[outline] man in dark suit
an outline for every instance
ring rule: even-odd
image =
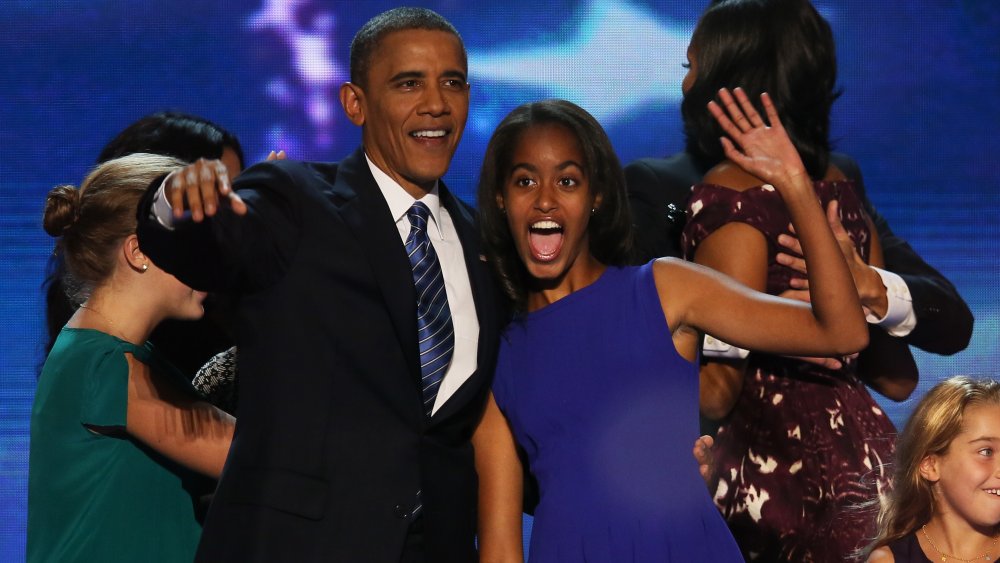
[[[857,166],[847,155],[831,153],[831,162],[858,185],[864,205],[874,223],[884,251],[885,267],[883,272],[876,272],[884,281],[881,294],[872,298],[876,301],[885,300],[889,314],[882,314],[878,328],[872,328],[870,346],[892,346],[898,340],[933,353],[949,355],[962,350],[968,345],[972,333],[973,317],[968,307],[955,288],[945,277],[925,262],[905,241],[894,234],[885,220],[874,208],[865,193],[861,175]],[[638,160],[624,167],[636,230],[637,245],[640,258],[646,260],[661,256],[681,256],[680,236],[685,222],[685,212],[692,185],[700,181],[705,172],[688,153],[683,152],[664,159],[651,158]]]
[[[359,30],[351,45],[351,82],[342,85],[340,99],[348,118],[362,129],[362,147],[338,164],[279,161],[260,164],[246,171],[231,186],[216,162],[201,162],[175,172],[153,187],[139,211],[141,245],[153,261],[193,287],[238,295],[237,328],[240,400],[235,438],[206,523],[197,559],[204,561],[475,561],[476,480],[470,436],[482,413],[495,358],[500,321],[499,295],[481,258],[472,211],[441,184],[466,122],[469,99],[466,52],[457,31],[436,12],[401,7],[378,15]]]

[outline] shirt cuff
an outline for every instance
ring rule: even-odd
[[[160,186],[154,195],[150,214],[152,218],[156,219],[160,225],[169,230],[174,230],[174,219],[170,203],[165,194],[166,178]]]
[[[707,334],[705,334],[702,351],[704,357],[709,358],[743,359],[748,356],[750,351],[730,345]]]
[[[911,294],[904,280],[899,275],[875,267],[871,268],[879,275],[887,291],[888,308],[885,316],[881,319],[872,314],[868,314],[866,318],[869,323],[881,328],[891,335],[897,337],[904,337],[911,333],[916,326],[917,320],[913,307]]]

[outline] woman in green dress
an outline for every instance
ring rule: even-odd
[[[235,419],[198,398],[187,378],[159,357],[146,340],[157,324],[166,318],[197,319],[202,315],[204,294],[191,289],[153,264],[137,245],[135,209],[148,184],[182,164],[173,158],[138,153],[99,165],[78,188],[62,185],[51,190],[45,206],[44,228],[56,238],[75,286],[85,293],[86,299],[59,335],[40,375],[32,412],[29,475],[27,561],[192,561],[200,533],[193,498],[184,488],[198,473],[218,478],[232,438]]]

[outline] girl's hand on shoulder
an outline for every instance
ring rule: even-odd
[[[709,102],[708,108],[729,138],[723,137],[721,141],[726,157],[754,176],[773,184],[780,190],[797,184],[796,179],[808,177],[801,159],[780,121],[772,101],[767,93],[760,95],[767,117],[766,124],[741,87],[734,90],[735,98],[725,87],[718,92],[722,105],[714,101]]]

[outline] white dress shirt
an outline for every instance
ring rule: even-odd
[[[443,378],[432,411],[433,415],[477,369],[479,326],[468,273],[461,242],[448,211],[441,204],[437,184],[433,189],[419,200],[429,208],[431,219],[428,223],[428,235],[441,264],[449,307],[451,312],[455,338],[455,346],[452,358]],[[374,164],[366,155],[366,160],[374,178],[388,205],[403,245],[409,234],[411,226],[406,214],[416,200],[396,182]]]

